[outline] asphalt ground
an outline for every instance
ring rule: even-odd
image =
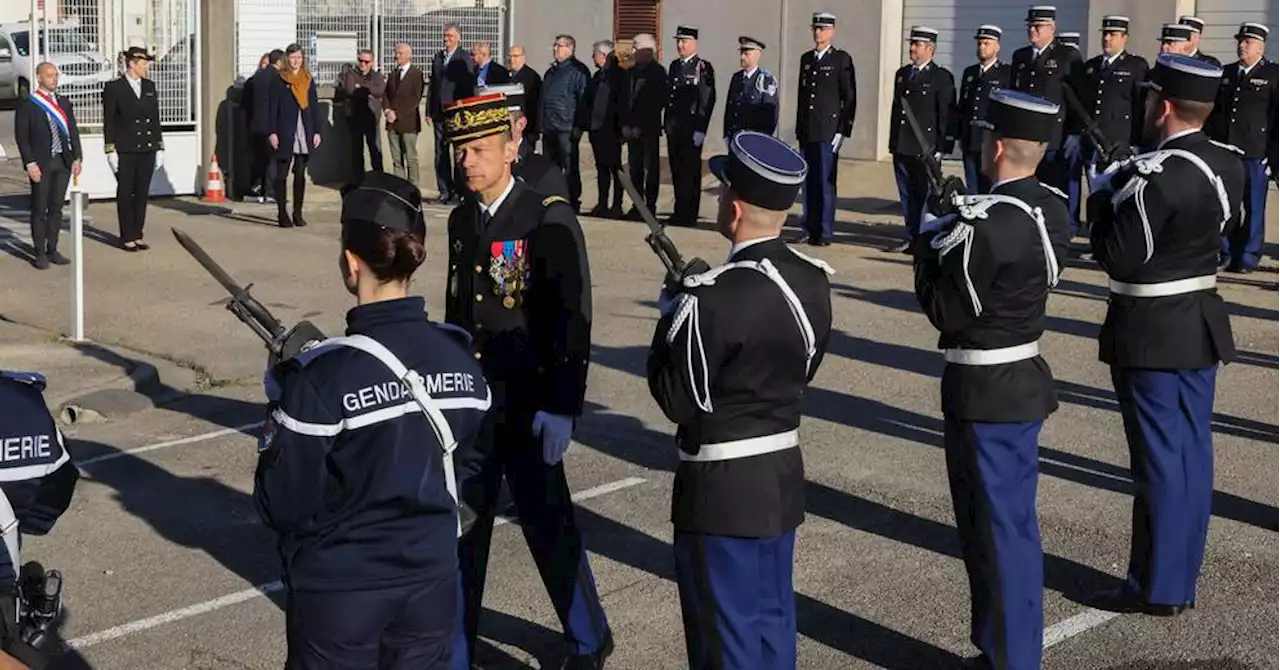
[[[48,537],[29,539],[23,552],[65,572],[69,618],[62,633],[74,650],[62,667],[131,668],[279,668],[285,656],[284,621],[272,533],[258,523],[251,499],[256,424],[262,419],[262,345],[224,309],[225,295],[174,242],[167,229],[183,227],[285,321],[312,318],[328,333],[338,333],[350,301],[336,278],[336,208],[309,204],[311,227],[286,231],[271,227],[269,208],[207,206],[173,199],[155,203],[147,223],[151,252],[130,255],[109,246],[115,209],[108,203],[91,205],[94,227],[85,245],[90,337],[147,355],[168,358],[198,370],[202,387],[165,406],[65,431],[84,474],[71,509]],[[809,393],[801,433],[806,462],[808,518],[798,532],[795,567],[801,668],[946,668],[970,654],[968,589],[953,522],[941,440],[938,384],[943,365],[933,330],[914,302],[908,257],[883,252],[899,232],[882,166],[872,166],[871,195],[851,199],[842,211],[837,245],[807,252],[833,264],[835,326],[828,354]],[[1107,370],[1097,359],[1096,334],[1106,307],[1105,277],[1096,266],[1072,261],[1051,301],[1043,350],[1059,381],[1060,410],[1046,422],[1041,437],[1038,513],[1045,551],[1046,668],[1162,669],[1277,668],[1277,304],[1275,264],[1248,276],[1223,275],[1220,290],[1230,306],[1240,360],[1219,373],[1215,412],[1215,496],[1206,563],[1195,610],[1174,619],[1101,615],[1078,601],[1122,576],[1128,556],[1131,490],[1123,432]],[[595,315],[588,409],[566,460],[600,593],[618,646],[608,668],[684,668],[684,650],[670,544],[669,495],[675,456],[671,427],[649,397],[642,370],[654,323],[661,266],[642,244],[642,224],[588,219],[583,224],[591,255]],[[496,530],[482,629],[485,668],[556,667],[560,629],[519,531],[510,522]],[[26,222],[0,220],[6,256],[0,256],[0,313],[11,320],[56,331],[65,320],[65,268],[38,275],[18,257]],[[443,209],[429,223],[428,260],[416,287],[434,310],[443,294]],[[710,230],[672,231],[683,253],[720,261],[728,246]]]

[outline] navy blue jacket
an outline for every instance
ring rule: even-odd
[[[242,90],[242,98],[241,105],[248,119],[250,133],[265,135],[270,133],[268,113],[270,108],[270,93],[272,80],[279,78],[278,70],[273,66],[269,65],[258,70],[247,79]]]
[[[273,133],[278,136],[278,144],[274,154],[279,161],[293,156],[293,144],[296,133],[298,116],[300,110],[306,135],[307,147],[311,149],[311,137],[319,132],[320,126],[316,86],[313,78],[310,84],[308,94],[309,102],[306,110],[301,110],[289,84],[282,78],[266,76],[269,85],[264,87],[268,89],[268,109],[264,132],[269,135]],[[255,82],[255,90],[259,86]]]
[[[540,95],[539,121],[542,132],[568,132],[574,129],[587,130],[589,123],[589,111],[586,90],[591,79],[591,75],[585,64],[575,58],[570,58],[560,63],[552,63],[544,75]]]
[[[63,442],[63,438],[45,404],[42,394],[46,383],[44,377],[36,373],[0,371],[0,487],[18,522],[17,530],[22,535],[45,535],[69,506],[79,474]],[[17,568],[9,554],[0,543],[0,584],[11,584],[17,579]],[[10,524],[12,519],[0,519],[0,526]]]
[[[322,345],[281,364],[268,376],[269,416],[260,445],[261,454],[255,478],[255,502],[265,523],[280,534],[279,548],[287,585],[297,591],[349,591],[392,587],[447,577],[457,571],[457,508],[446,487],[441,444],[436,431],[388,367],[368,353],[349,347]],[[355,307],[347,313],[347,335],[365,335],[384,345],[411,370],[419,373],[456,439],[455,470],[462,482],[481,459],[472,450],[481,421],[491,402],[484,374],[469,350],[469,338],[457,328],[429,322],[422,297],[410,297]]]

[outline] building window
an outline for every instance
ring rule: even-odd
[[[637,34],[646,33],[653,35],[658,43],[662,43],[660,32],[661,0],[614,0],[614,20],[613,41],[621,63],[624,67],[630,65],[634,38]],[[654,56],[660,60],[662,54],[658,53]]]

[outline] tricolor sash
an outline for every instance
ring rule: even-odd
[[[69,124],[68,119],[64,111],[54,102],[37,92],[32,92],[28,95],[32,101],[46,112],[55,122],[60,129],[63,136],[69,140],[70,136]]]

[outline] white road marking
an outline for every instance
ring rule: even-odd
[[[283,590],[284,586],[281,581],[274,581],[183,608],[173,610],[73,639],[65,645],[74,649],[83,649],[90,646],[237,604]],[[570,496],[574,502],[580,502],[612,493],[646,482],[645,478],[630,477],[584,490]],[[495,521],[495,527],[508,524],[512,521],[504,517]],[[228,434],[236,429],[221,432]],[[196,441],[193,437],[187,441]]]
[[[263,421],[253,423],[188,437],[121,451],[112,452],[89,458],[75,463],[76,466],[81,468],[98,463],[126,456],[223,437],[228,435],[243,434],[263,426]]]
[[[1091,608],[1083,612],[1044,629],[1042,648],[1047,649],[1057,644],[1110,621],[1121,614],[1112,612]]]

